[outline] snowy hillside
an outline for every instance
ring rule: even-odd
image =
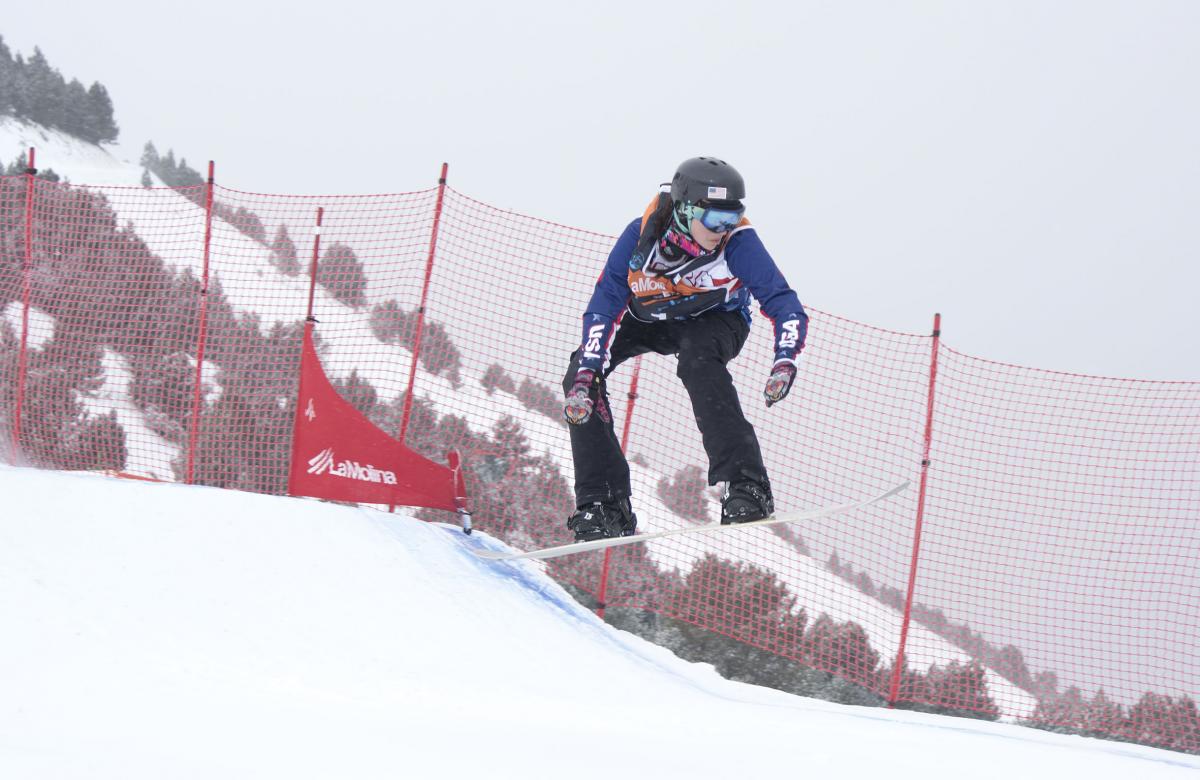
[[[120,159],[105,149],[22,120],[0,117],[0,149],[13,158],[22,158],[33,146],[39,169],[51,169],[77,186],[105,187],[104,195],[120,226],[128,226],[169,269],[188,270],[198,279],[202,273],[205,255],[198,237],[205,235],[205,211],[183,195],[167,190],[152,173],[156,207],[148,209],[141,181],[144,169],[134,161]],[[259,315],[264,333],[276,323],[291,324],[303,320],[309,289],[308,274],[292,276],[281,273],[273,262],[270,247],[251,238],[217,214],[212,223],[214,278],[221,284],[221,257],[235,258],[242,273],[249,269],[262,284],[242,283],[225,284],[219,288],[235,313]],[[93,414],[116,410],[123,426],[134,432],[144,446],[132,453],[127,472],[162,479],[172,479],[172,463],[179,449],[151,432],[138,409],[113,399],[128,399],[130,375],[114,354],[105,356],[106,381],[98,398],[82,400]],[[353,366],[360,376],[394,396],[407,380],[410,352],[399,347],[382,343],[369,334],[347,334],[324,345],[322,352],[330,365]],[[326,328],[362,320],[362,314],[332,297],[323,286],[316,287],[314,306]],[[54,334],[54,319],[34,309],[30,313],[30,346],[38,347]],[[11,303],[2,316],[16,334],[20,328],[20,304]],[[298,239],[312,235],[311,223],[290,225]],[[215,366],[205,365],[205,384],[213,381],[218,372]],[[264,287],[271,291],[267,300],[260,294]],[[192,240],[180,240],[181,232]]]
[[[125,161],[103,147],[84,141],[57,130],[49,129],[28,121],[11,117],[0,117],[0,159],[6,164],[18,159],[24,161],[30,148],[36,149],[35,163],[39,169],[51,169],[74,184],[89,184],[95,186],[139,186],[142,170],[136,163]]]
[[[729,681],[598,621],[532,565],[489,565],[473,557],[466,547],[498,544],[486,537],[370,510],[220,490],[0,467],[0,626],[0,777],[24,778],[457,777],[768,777],[795,774],[841,778],[1190,777],[1200,768],[1199,758],[1142,747],[1059,735],[1000,724],[829,704]]]
[[[816,561],[797,552],[786,539],[763,531],[752,542],[706,539],[674,544],[669,559],[663,559],[658,548],[649,552],[665,571],[695,561],[709,553],[775,570],[811,616],[825,614],[838,621],[854,621],[866,627],[873,649],[889,660],[896,654],[901,614],[860,593]],[[141,166],[117,159],[101,148],[20,121],[0,119],[0,148],[38,148],[38,165],[50,167],[76,184],[120,187],[104,191],[121,224],[129,224],[152,251],[172,267],[200,273],[203,255],[196,244],[179,241],[169,228],[150,218],[155,213],[139,207]],[[434,411],[462,416],[476,433],[487,434],[504,415],[516,420],[533,442],[555,442],[547,452],[569,480],[572,473],[567,437],[558,422],[526,408],[513,394],[500,390],[488,394],[475,374],[464,375],[462,386],[453,387],[447,379],[422,372],[417,392],[429,395]],[[302,314],[308,291],[307,276],[285,276],[272,261],[270,249],[218,218],[213,223],[214,244],[250,268],[272,293],[267,307],[252,284],[225,285],[224,293],[235,312],[260,314],[264,330],[274,322],[295,323]],[[130,399],[131,370],[123,356],[104,350],[102,385],[79,400],[92,416],[113,412],[136,447],[130,447],[126,472],[170,481],[179,448],[156,433]],[[328,340],[324,350],[331,377],[347,375],[351,367],[379,391],[383,402],[395,399],[407,378],[411,354],[400,346],[382,343],[369,334]],[[970,656],[919,624],[912,625],[908,661],[916,668],[970,661]],[[989,670],[987,686],[1006,719],[1029,717],[1036,704],[1032,696]],[[342,323],[362,320],[362,314],[331,297],[323,287],[318,287],[315,309],[321,317],[318,335]],[[682,522],[654,493],[638,495],[638,512],[646,531],[677,526]],[[31,312],[30,345],[36,349],[54,333],[54,319],[35,309]],[[160,193],[172,198],[197,235],[203,234],[203,210],[180,194]],[[635,484],[654,485],[667,475],[634,463]],[[20,304],[12,303],[2,313],[15,333],[20,321]],[[209,380],[217,375],[217,367],[205,366],[207,401],[212,402],[219,391]],[[302,236],[303,227],[295,225],[293,235]]]

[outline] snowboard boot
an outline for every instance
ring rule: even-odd
[[[749,522],[764,519],[772,515],[774,511],[773,499],[769,483],[743,479],[743,480],[727,483],[722,502],[721,524],[733,524]]]
[[[568,519],[567,528],[575,532],[575,541],[587,541],[599,539],[635,535],[637,520],[632,510],[629,500],[626,498],[615,501],[590,503],[582,506]]]

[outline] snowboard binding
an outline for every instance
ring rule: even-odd
[[[624,498],[616,501],[590,503],[580,507],[567,521],[567,528],[575,532],[575,541],[589,541],[599,539],[635,535],[637,522],[628,499]]]
[[[751,522],[769,517],[774,513],[773,498],[769,484],[765,481],[742,480],[727,483],[722,502],[721,525]]]

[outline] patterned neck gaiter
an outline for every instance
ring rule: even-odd
[[[669,264],[673,264],[686,261],[704,254],[704,250],[699,245],[689,234],[681,231],[677,226],[673,225],[665,231],[658,244],[658,254]]]
[[[686,218],[681,208],[682,204],[678,204],[672,210],[671,219],[666,230],[658,243],[658,253],[669,265],[690,260],[705,253],[701,246],[694,240],[690,230],[690,220]]]

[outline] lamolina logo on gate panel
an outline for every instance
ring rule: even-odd
[[[346,460],[338,462],[335,458],[332,448],[326,448],[308,461],[309,465],[308,473],[314,475],[327,474],[334,476],[368,482],[392,485],[398,484],[395,473],[391,471],[378,469],[370,464],[362,465],[354,461]]]

